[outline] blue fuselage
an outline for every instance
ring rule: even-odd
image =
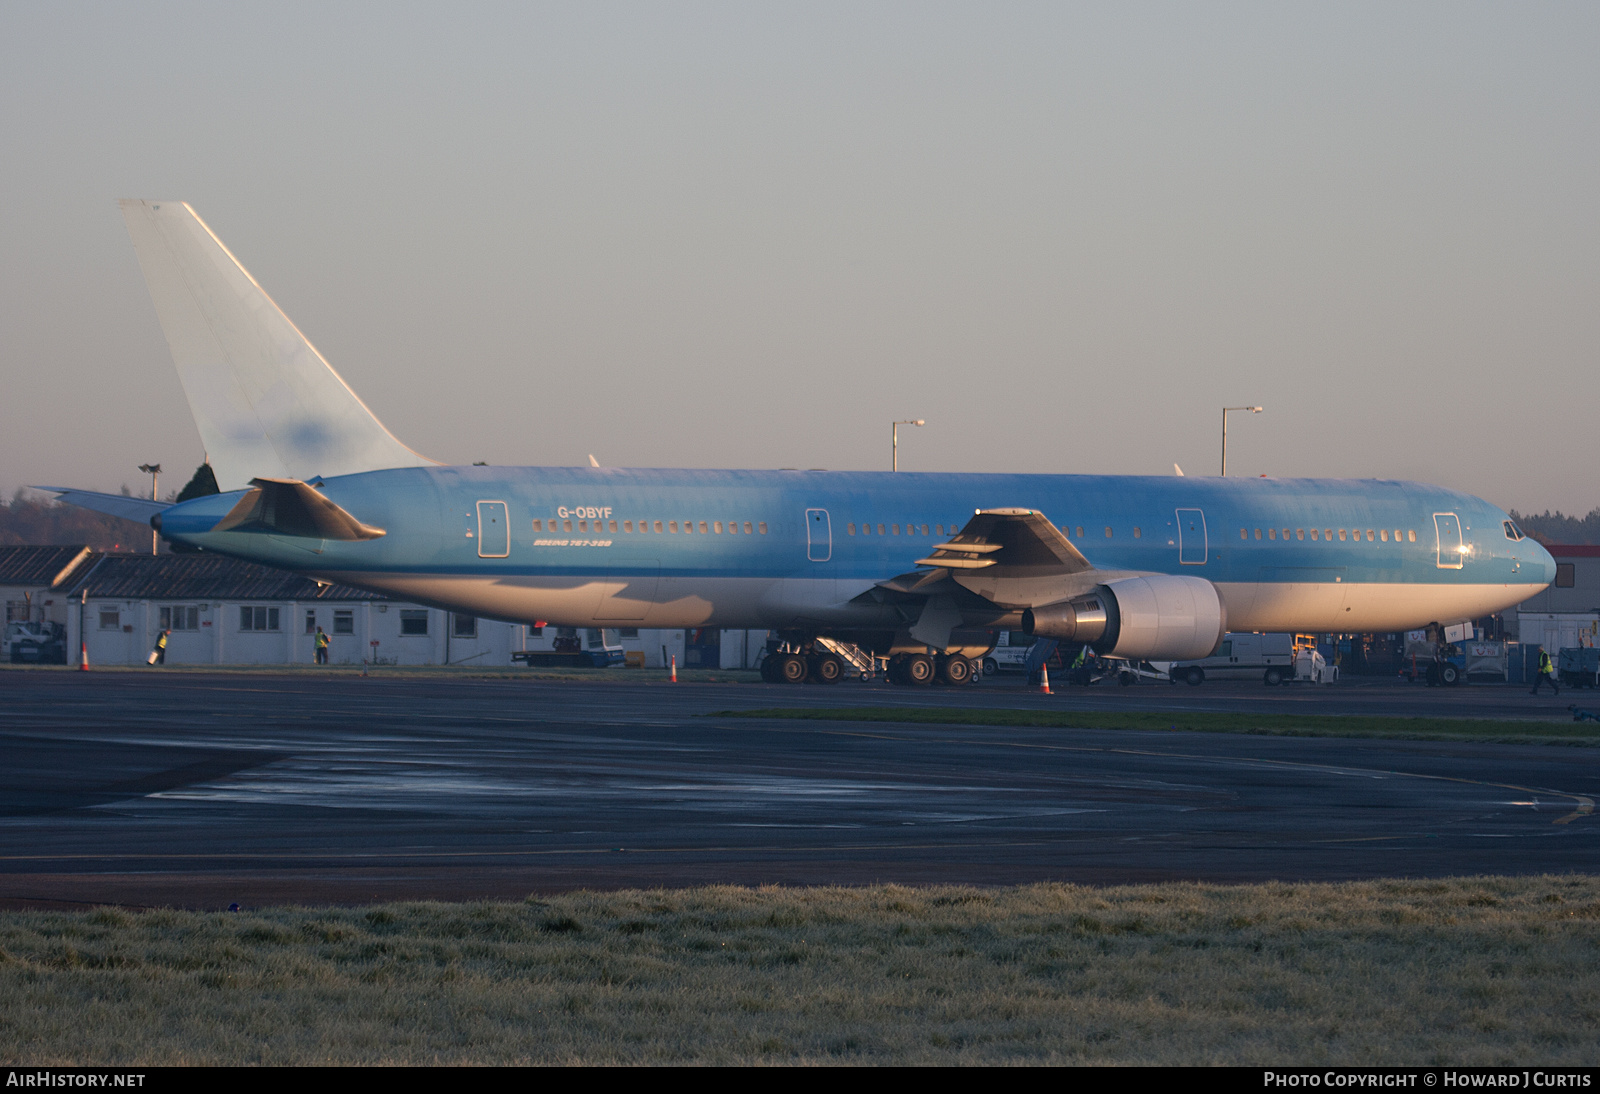
[[[163,513],[163,535],[218,552],[486,616],[570,624],[786,626],[800,619],[871,626],[877,609],[858,600],[877,583],[908,572],[980,510],[1012,507],[1036,510],[1060,528],[1097,570],[1191,575],[1222,589],[1231,629],[1390,630],[1482,615],[1519,603],[1554,579],[1554,562],[1537,542],[1516,537],[1505,513],[1479,498],[1423,484],[1378,480],[476,467],[399,468],[328,479],[319,485],[325,496],[364,523],[385,529],[382,538],[350,542],[211,530],[242,495],[234,493],[194,500]]]

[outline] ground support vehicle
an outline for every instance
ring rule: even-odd
[[[41,621],[13,621],[7,625],[4,634],[5,653],[11,663],[66,664],[66,628],[60,623]]]
[[[1575,688],[1592,688],[1600,686],[1600,648],[1584,647],[1568,647],[1560,649],[1557,660],[1558,678],[1562,685]]]
[[[531,667],[593,667],[600,668],[622,665],[625,660],[625,651],[614,631],[560,627],[554,629],[554,634],[530,639],[536,647],[512,652],[511,659]]]
[[[992,675],[999,672],[1026,672],[1029,652],[1035,643],[1034,637],[1021,631],[1001,631],[998,636],[995,647],[982,661],[984,675]]]
[[[1292,635],[1285,633],[1262,634],[1250,633],[1227,633],[1213,654],[1205,658],[1171,663],[1167,673],[1172,683],[1182,681],[1192,686],[1198,686],[1206,680],[1241,680],[1260,679],[1265,686],[1277,686],[1296,677],[1296,653]]]

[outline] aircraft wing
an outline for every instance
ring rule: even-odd
[[[59,501],[79,507],[148,525],[151,519],[171,507],[169,503],[131,497],[119,494],[108,494],[83,490],[45,486],[38,486],[31,489],[55,493]]]
[[[919,598],[923,615],[911,633],[937,647],[939,633],[948,633],[948,624],[919,631],[931,616],[956,612],[970,625],[992,625],[1023,609],[1067,599],[1114,575],[1096,568],[1068,538],[1039,511],[1021,508],[979,510],[958,533],[915,562],[921,568],[877,583],[878,596],[898,594],[911,611]]]
[[[918,559],[916,564],[958,571],[995,570],[1012,576],[1078,573],[1093,569],[1092,565],[1065,536],[1037,510],[1005,509],[979,510],[954,538],[935,547],[929,557]]]

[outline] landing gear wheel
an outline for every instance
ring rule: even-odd
[[[1268,668],[1264,674],[1263,681],[1265,686],[1274,687],[1281,685],[1283,681],[1283,674],[1278,668]]]
[[[907,658],[903,655],[895,655],[888,660],[885,676],[890,683],[896,685],[906,685],[911,684],[906,672]]]
[[[795,654],[784,654],[779,657],[778,672],[781,682],[792,684],[804,683],[808,676],[808,666],[805,658]]]
[[[963,686],[972,682],[973,676],[973,663],[965,657],[955,656],[943,659],[939,674],[945,683],[955,686]]]
[[[811,667],[812,677],[818,682],[824,684],[833,684],[839,682],[844,674],[844,667],[842,662],[836,655],[826,654],[816,658]]]
[[[1446,686],[1456,686],[1462,681],[1459,668],[1455,664],[1445,663],[1439,667],[1439,681]]]
[[[999,670],[998,662],[993,658],[985,658],[982,663],[982,669],[983,675],[988,676],[997,674]]]
[[[916,685],[927,685],[932,683],[936,673],[935,665],[932,658],[924,654],[913,654],[908,657],[905,666],[905,672],[908,683]]]
[[[1185,672],[1183,677],[1186,683],[1192,686],[1199,686],[1203,683],[1205,676],[1204,671],[1197,667],[1190,667]]]
[[[759,670],[762,681],[775,684],[782,682],[777,672],[778,659],[782,655],[774,654],[769,654],[760,661]]]
[[[1132,671],[1124,670],[1118,673],[1118,682],[1120,686],[1126,687],[1134,685],[1137,679],[1136,675]]]

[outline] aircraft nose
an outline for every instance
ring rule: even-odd
[[[1544,546],[1536,541],[1528,541],[1532,544],[1534,555],[1529,561],[1532,566],[1542,566],[1544,575],[1543,580],[1546,585],[1554,582],[1557,571],[1556,562]]]

